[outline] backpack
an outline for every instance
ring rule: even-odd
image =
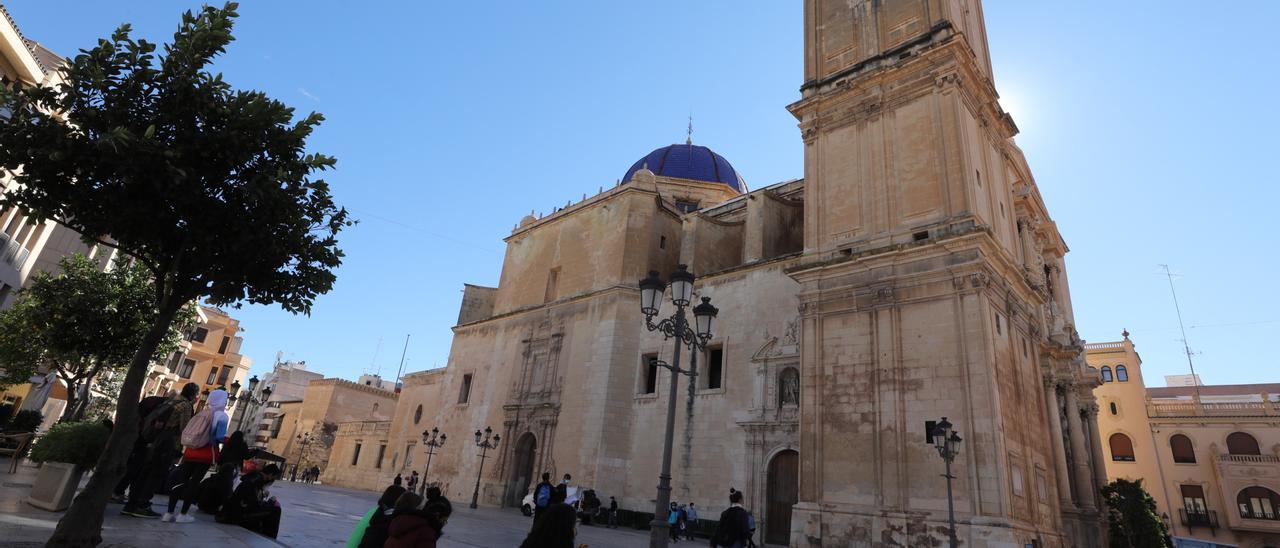
[[[143,441],[149,442],[154,441],[165,428],[167,422],[177,402],[171,398],[163,398],[158,402],[151,398],[158,398],[155,396],[144,399],[139,405],[141,421],[140,436]]]
[[[207,407],[195,415],[191,419],[183,430],[181,436],[181,443],[183,446],[195,449],[202,448],[209,445],[211,440],[213,413],[211,408]]]
[[[552,489],[550,485],[543,483],[538,486],[535,496],[535,505],[540,508],[548,507]]]

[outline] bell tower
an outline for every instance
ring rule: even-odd
[[[953,468],[957,530],[961,544],[972,546],[1097,546],[1102,536],[1096,499],[1098,439],[1090,433],[1091,378],[1074,328],[1062,257],[1066,250],[1014,138],[1018,127],[1000,107],[994,85],[981,6],[978,0],[805,0],[803,97],[788,108],[798,118],[805,149],[804,256],[789,274],[801,284],[802,366],[800,496],[792,518],[792,547],[946,544],[949,530],[943,460],[927,441],[926,422],[948,417],[964,440]]]

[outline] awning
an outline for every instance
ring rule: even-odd
[[[250,448],[246,455],[246,460],[253,459],[257,459],[282,463],[286,461],[286,458],[272,453],[262,448]]]

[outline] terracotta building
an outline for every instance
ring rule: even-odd
[[[969,546],[1101,546],[1097,488],[1106,481],[1092,392],[1100,377],[1088,367],[1075,329],[1064,259],[1067,248],[1013,139],[1018,129],[996,100],[980,3],[973,0],[861,2],[806,0],[804,75],[800,100],[788,107],[797,118],[805,149],[804,178],[750,189],[728,159],[691,141],[659,148],[635,161],[617,185],[552,212],[522,218],[509,237],[498,287],[466,285],[448,363],[443,369],[408,375],[392,421],[341,424],[325,481],[374,489],[425,464],[422,432],[437,428],[450,436],[426,475],[454,499],[469,500],[478,476],[481,504],[517,506],[538,473],[566,474],[634,512],[652,512],[667,410],[668,372],[653,361],[672,361],[672,343],[645,329],[636,282],[653,269],[665,275],[684,263],[698,275],[697,292],[720,308],[717,326],[692,387],[681,384],[676,418],[672,500],[697,503],[712,518],[726,506],[729,487],[744,491],[765,542],[800,546],[938,545],[947,541],[947,501],[942,459],[927,441],[927,424],[947,416],[964,438],[954,471],[959,540]],[[498,449],[482,454],[472,438],[487,426],[501,436]]]
[[[337,378],[328,378],[308,381],[301,401],[279,401],[270,417],[265,445],[269,451],[287,459],[288,471],[299,465],[303,467],[318,466],[322,471],[327,469],[339,424],[354,421],[386,421],[391,418],[397,403],[397,395],[392,391]]]
[[[1212,548],[1216,546],[1262,547],[1280,545],[1280,383],[1267,384],[1151,387],[1145,385],[1140,357],[1127,334],[1121,342],[1087,344],[1088,362],[1099,370],[1104,384],[1097,390],[1107,471],[1109,478],[1142,479],[1180,548]]]
[[[149,368],[143,388],[143,397],[166,394],[171,390],[177,391],[188,382],[200,384],[202,393],[221,387],[228,388],[235,382],[245,384],[252,361],[246,356],[239,353],[244,339],[238,334],[241,330],[239,322],[220,309],[209,306],[198,306],[198,325],[188,333],[179,350],[173,353],[164,363],[154,364]]]

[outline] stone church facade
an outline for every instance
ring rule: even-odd
[[[744,490],[765,542],[798,546],[940,545],[947,537],[947,502],[942,460],[926,441],[925,423],[947,416],[964,438],[954,470],[958,537],[971,546],[1102,546],[1097,487],[1104,479],[1092,389],[1099,383],[1074,328],[1064,260],[1067,248],[1048,213],[1023,155],[1012,140],[1018,129],[997,102],[980,4],[975,0],[805,0],[805,80],[800,100],[790,106],[805,144],[804,178],[749,190],[727,159],[691,142],[659,148],[635,162],[618,185],[545,216],[523,218],[509,237],[499,287],[466,286],[447,367],[407,375],[392,421],[341,427],[324,481],[374,489],[427,464],[421,434],[438,427],[450,440],[432,455],[427,480],[439,483],[454,501],[469,501],[478,476],[480,504],[516,506],[540,473],[573,474],[574,482],[639,513],[652,511],[661,456],[669,371],[649,365],[652,359],[671,361],[671,345],[645,329],[637,283],[651,269],[667,274],[683,263],[699,276],[696,291],[721,309],[709,350],[696,356],[700,375],[678,395],[671,499],[697,503],[709,519],[725,508],[729,487]],[[483,461],[472,434],[489,426],[502,437]]]

